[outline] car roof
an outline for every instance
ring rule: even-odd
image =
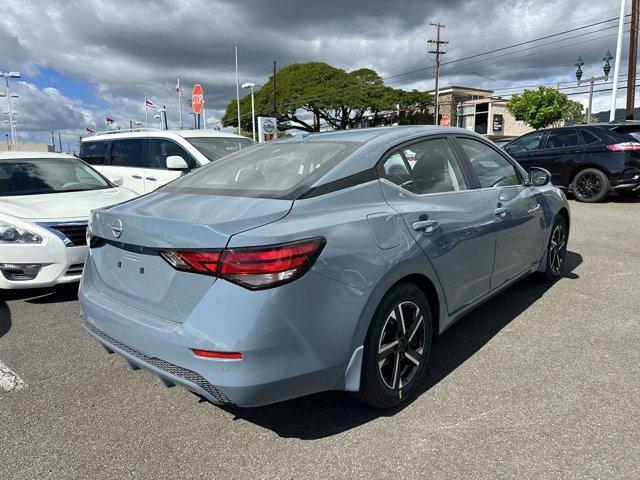
[[[215,130],[171,130],[149,129],[143,129],[134,131],[120,131],[116,130],[107,132],[100,132],[83,138],[81,142],[100,141],[115,139],[142,138],[155,138],[159,137],[168,138],[192,138],[196,137],[203,138],[248,138],[231,132],[223,132]]]
[[[462,135],[475,137],[485,142],[490,143],[485,137],[470,130],[456,127],[449,127],[430,125],[415,125],[411,126],[396,126],[343,130],[331,132],[312,134],[302,139],[288,139],[275,142],[277,143],[332,142],[356,142],[361,144],[348,158],[341,162],[313,185],[314,187],[360,173],[374,166],[385,152],[405,142],[417,141],[423,138],[444,134],[449,135]]]
[[[77,160],[77,157],[69,154],[51,152],[29,151],[5,151],[0,153],[0,160],[27,159],[53,159],[57,158],[62,159],[73,159]]]

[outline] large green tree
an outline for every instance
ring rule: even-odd
[[[513,96],[507,105],[508,111],[518,120],[528,124],[535,129],[544,128],[564,120],[572,120],[580,115],[582,111],[582,105],[578,102],[570,100],[565,94],[553,88],[545,87],[540,86],[537,90],[528,90],[521,94]]]
[[[348,72],[322,62],[295,63],[282,69],[276,75],[276,115],[280,130],[292,128],[311,132],[319,130],[319,123],[314,124],[312,119],[314,115],[335,130],[353,127],[367,114],[373,115],[373,125],[377,124],[379,112],[399,108],[414,107],[422,109],[433,103],[430,95],[414,90],[410,92],[385,86],[381,77],[374,70],[363,68]],[[273,115],[272,77],[255,92],[255,101],[256,115],[269,116]],[[241,99],[241,125],[244,131],[251,131],[251,99],[249,94]],[[237,126],[237,108],[235,98],[228,105],[221,122],[226,126]]]

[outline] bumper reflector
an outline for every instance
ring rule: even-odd
[[[192,349],[192,352],[197,356],[208,358],[220,359],[237,360],[242,360],[242,352],[230,352],[214,351],[199,349]]]

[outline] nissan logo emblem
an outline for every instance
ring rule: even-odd
[[[111,226],[112,234],[113,232],[114,237],[118,238],[121,236],[123,229],[123,224],[121,220],[119,219],[115,219],[117,220],[114,220]]]

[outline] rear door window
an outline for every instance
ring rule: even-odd
[[[559,148],[572,147],[580,145],[580,138],[576,129],[564,129],[560,130],[550,131],[546,141],[545,147],[546,149]]]
[[[581,129],[580,132],[582,136],[584,144],[589,145],[597,143],[601,141],[601,139],[596,135],[588,130],[584,129]]]
[[[149,163],[144,153],[144,139],[123,139],[121,140],[114,140],[111,153],[111,165],[116,166],[143,168],[149,168]]]
[[[105,165],[108,146],[108,141],[90,141],[82,143],[79,157],[87,163],[94,165]]]

